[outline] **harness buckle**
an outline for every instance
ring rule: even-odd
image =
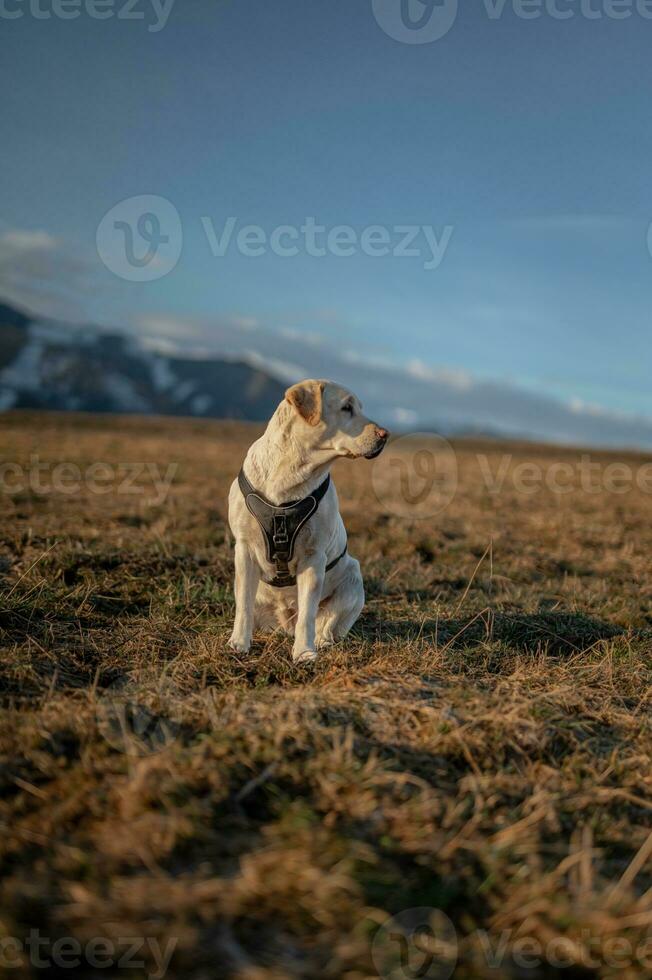
[[[273,519],[273,541],[275,545],[287,544],[289,540],[287,530],[287,521],[285,515],[275,515]]]

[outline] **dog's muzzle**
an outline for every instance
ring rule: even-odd
[[[371,460],[378,457],[385,447],[389,434],[387,430],[376,427],[377,445],[370,453],[365,454],[365,458]]]

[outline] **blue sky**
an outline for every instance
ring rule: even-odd
[[[176,324],[179,343],[200,339],[209,348],[225,341],[212,320],[298,335],[305,347],[350,351],[398,367],[410,364],[550,396],[573,406],[652,417],[649,376],[652,359],[652,259],[646,242],[650,220],[652,22],[637,10],[598,0],[557,0],[557,8],[574,14],[560,21],[543,4],[538,19],[522,19],[507,2],[500,17],[490,17],[491,0],[463,4],[449,33],[430,44],[401,43],[386,34],[374,16],[371,0],[228,0],[176,0],[161,31],[150,0],[139,0],[133,9],[145,18],[95,20],[82,8],[76,20],[34,18],[27,0],[5,0],[5,8],[24,15],[2,23],[0,78],[5,94],[0,236],[0,291],[59,313],[145,331],[158,316]],[[222,258],[212,255],[201,218],[209,219],[218,233],[230,215],[269,234],[279,225],[301,226],[309,215],[328,228],[347,224],[358,234],[371,225],[387,229],[394,245],[396,226],[425,226],[452,235],[439,267],[425,270],[424,257],[308,255],[247,257],[232,246]],[[179,211],[184,241],[177,267],[152,282],[128,282],[104,268],[96,250],[96,232],[103,215],[122,200],[143,195],[163,196]],[[409,0],[415,15],[425,11],[420,0]],[[627,20],[608,15],[628,8]]]

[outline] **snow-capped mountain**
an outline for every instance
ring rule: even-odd
[[[260,420],[268,417],[282,398],[286,386],[264,371],[241,360],[206,358],[186,358],[158,353],[119,333],[108,333],[92,326],[83,328],[32,317],[9,305],[0,303],[0,410],[19,408],[135,413]]]

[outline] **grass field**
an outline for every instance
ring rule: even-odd
[[[550,468],[562,462],[564,478],[579,465],[581,452],[467,440],[455,443],[459,489],[447,508],[429,519],[410,519],[372,489],[373,462],[339,463],[334,472],[353,555],[361,559],[368,604],[350,638],[309,668],[293,667],[286,636],[257,636],[249,656],[233,655],[225,647],[233,618],[232,557],[225,522],[225,494],[257,427],[228,423],[12,414],[0,416],[2,472],[0,556],[1,821],[0,970],[12,977],[36,976],[45,962],[59,975],[207,978],[332,978],[637,977],[652,976],[652,716],[652,495],[643,487],[623,491],[619,458],[638,475],[649,458],[592,454],[594,485],[551,490]],[[174,474],[168,494],[155,490],[151,473]],[[501,492],[489,492],[487,473],[504,477]]]

